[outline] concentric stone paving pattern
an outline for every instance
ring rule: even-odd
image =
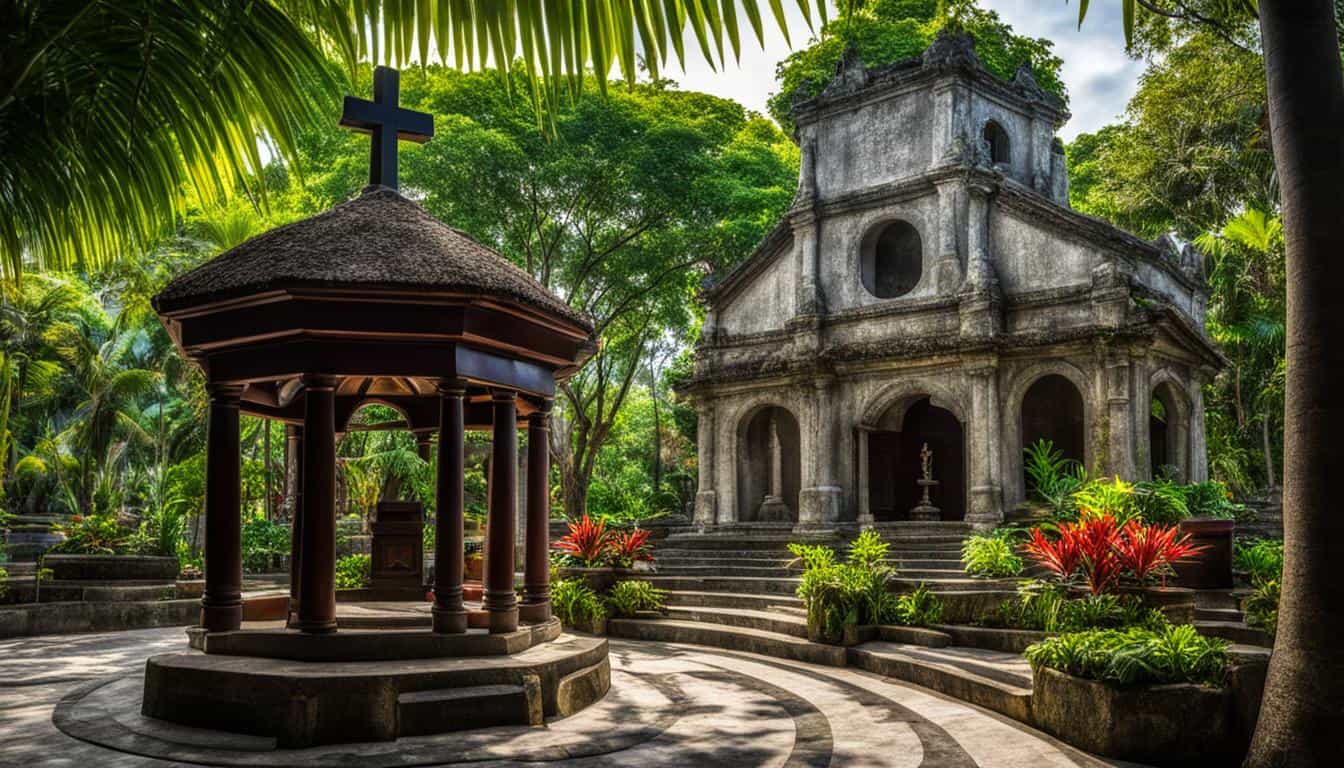
[[[268,739],[173,726],[138,715],[143,659],[151,654],[180,650],[186,642],[181,629],[154,629],[110,634],[33,638],[0,642],[0,734],[0,765],[107,767],[210,764],[254,766],[317,765],[321,766],[504,765],[523,763],[654,768],[677,766],[891,766],[909,768],[1042,766],[1046,768],[1107,765],[1011,721],[932,692],[853,669],[831,668],[690,646],[613,640],[611,644],[612,688],[606,698],[576,715],[539,728],[507,727],[381,743],[276,751]]]

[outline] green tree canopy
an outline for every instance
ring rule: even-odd
[[[1019,36],[995,12],[981,9],[974,0],[875,0],[824,25],[819,36],[807,48],[794,52],[776,66],[776,79],[780,90],[769,98],[768,107],[771,115],[786,129],[792,129],[791,112],[794,99],[814,97],[831,80],[846,47],[853,44],[865,66],[877,67],[921,54],[945,25],[964,30],[973,36],[977,54],[989,72],[1009,80],[1021,64],[1029,64],[1040,87],[1064,100],[1067,96],[1060,75],[1061,60],[1053,54],[1051,41]]]

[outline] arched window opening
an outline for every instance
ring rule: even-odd
[[[1067,459],[1083,463],[1085,458],[1085,433],[1083,400],[1081,394],[1072,381],[1060,374],[1050,374],[1040,378],[1029,387],[1023,399],[1021,424],[1023,448],[1028,448],[1043,440],[1048,442]],[[1024,474],[1024,488],[1031,492],[1030,481]]]
[[[995,120],[990,120],[984,126],[983,137],[989,148],[991,161],[995,164],[1010,162],[1010,142],[1008,133]]]
[[[738,520],[745,522],[796,522],[801,479],[800,431],[797,422],[789,410],[771,405],[756,412],[748,418],[742,428],[738,472]]]
[[[1179,482],[1186,482],[1189,470],[1187,458],[1188,425],[1184,418],[1185,401],[1170,382],[1164,382],[1153,388],[1149,411],[1149,447],[1150,469],[1153,477],[1167,476]]]
[[[886,223],[868,234],[861,250],[861,268],[863,285],[876,298],[895,298],[908,293],[918,284],[922,274],[922,243],[919,233],[910,223],[903,221]]]

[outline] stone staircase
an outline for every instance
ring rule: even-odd
[[[1239,646],[1272,647],[1272,638],[1261,629],[1247,625],[1244,615],[1240,608],[1240,602],[1250,591],[1243,589],[1226,590],[1202,590],[1196,594],[1195,628],[1203,635],[1224,638]]]
[[[843,556],[843,548],[856,532],[803,536],[782,529],[707,533],[675,532],[658,544],[656,573],[640,577],[666,591],[668,615],[661,619],[612,619],[608,624],[609,635],[635,639],[696,644],[833,666],[849,665],[956,694],[1012,717],[1025,713],[1030,693],[1030,672],[1019,655],[967,648],[950,648],[947,634],[920,628],[883,628],[882,639],[849,648],[808,642],[805,612],[796,592],[801,571],[786,547],[792,541],[830,544]],[[969,620],[1015,594],[1016,579],[989,580],[967,577],[960,563],[961,542],[970,527],[957,523],[878,525],[879,532],[890,545],[888,560],[897,570],[893,588],[906,593],[922,584],[942,598],[946,611],[956,620]]]

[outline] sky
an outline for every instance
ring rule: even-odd
[[[1063,59],[1062,77],[1069,93],[1071,117],[1059,133],[1068,142],[1080,132],[1091,132],[1118,119],[1135,90],[1144,64],[1125,56],[1118,1],[1091,2],[1085,24],[1078,29],[1076,0],[980,0],[980,6],[996,11],[1019,34],[1053,40],[1055,53]],[[689,55],[685,75],[675,64],[662,74],[678,82],[683,89],[705,92],[737,101],[765,115],[767,97],[776,90],[774,78],[775,65],[792,51],[775,25],[767,24],[764,50],[757,44],[754,36],[744,40],[740,66],[730,65],[717,73],[698,56]],[[805,47],[809,34],[797,4],[785,1],[794,48]],[[688,55],[699,50],[688,46]]]

